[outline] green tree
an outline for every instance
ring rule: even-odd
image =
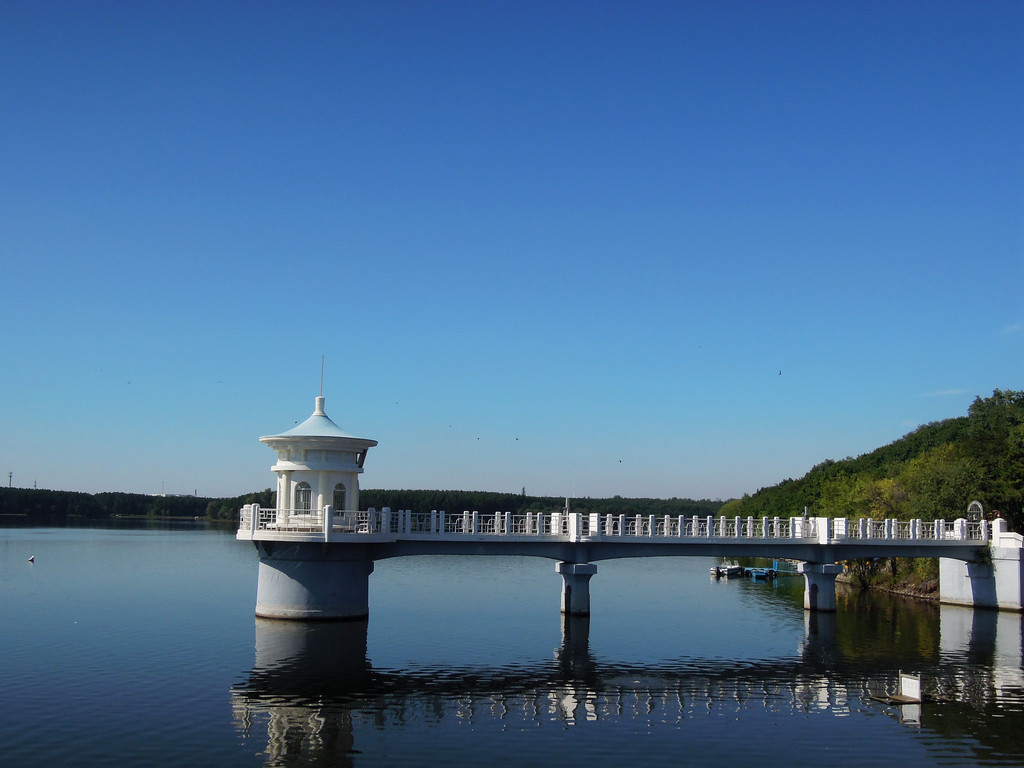
[[[966,452],[980,464],[982,475],[978,496],[989,510],[999,509],[1015,528],[1024,523],[1021,507],[1024,496],[1024,392],[996,389],[990,398],[976,398],[968,410],[969,423],[965,440]]]
[[[906,517],[926,519],[954,519],[965,515],[968,502],[980,493],[982,476],[978,463],[963,455],[961,450],[951,443],[926,451],[908,462],[899,477],[907,491]]]

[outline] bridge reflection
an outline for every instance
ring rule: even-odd
[[[452,719],[469,724],[495,720],[511,728],[553,721],[569,726],[604,720],[634,720],[652,726],[671,725],[709,714],[738,714],[755,709],[786,715],[827,711],[838,717],[868,708],[881,710],[912,724],[968,734],[982,742],[1000,737],[991,713],[1009,699],[1018,710],[1024,700],[1020,615],[944,606],[932,611],[930,639],[911,638],[915,650],[875,653],[870,638],[851,637],[843,630],[843,615],[805,613],[805,632],[792,658],[750,661],[681,657],[650,665],[607,662],[594,657],[589,648],[589,617],[563,617],[562,641],[550,660],[492,668],[431,667],[415,670],[375,669],[367,659],[367,622],[315,623],[256,620],[256,662],[247,679],[231,691],[234,719],[244,738],[260,741],[266,730],[266,765],[349,765],[356,751],[354,731],[359,724],[379,728]],[[921,673],[926,693],[949,701],[906,710],[875,703],[870,696],[895,692],[900,669]],[[891,626],[882,614],[878,627]]]

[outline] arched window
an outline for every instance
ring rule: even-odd
[[[333,493],[333,506],[335,510],[346,510],[346,487],[342,482],[335,485]]]
[[[967,518],[969,522],[977,522],[981,520],[984,515],[984,509],[982,503],[976,500],[972,500],[969,505],[967,512]]]
[[[300,513],[304,512],[308,513],[311,509],[311,486],[305,482],[301,482],[297,484],[295,491],[295,510]]]

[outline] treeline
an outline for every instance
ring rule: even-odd
[[[61,522],[69,518],[78,518],[86,520],[100,520],[115,517],[181,518],[205,517],[211,499],[192,496],[153,496],[142,494],[107,492],[97,494],[39,489],[0,488],[0,516],[23,519],[34,522],[47,523]]]
[[[232,498],[213,498],[193,496],[154,496],[143,494],[108,492],[93,494],[77,492],[36,489],[0,488],[0,523],[5,519],[43,524],[60,524],[70,519],[101,520],[113,518],[190,519],[199,518],[229,521],[238,519],[239,510],[244,504],[257,503],[265,507],[273,507],[275,493],[269,489]]]
[[[565,497],[529,496],[523,494],[471,491],[415,490],[388,490],[366,489],[360,491],[360,508],[372,508],[410,509],[414,511],[443,510],[449,512],[475,511],[485,514],[500,512],[522,513],[529,512],[552,512],[564,508]],[[577,498],[569,500],[571,511],[584,513],[597,512],[604,514],[712,515],[717,513],[725,502],[714,500],[628,498],[617,496],[611,498]]]
[[[237,521],[241,506],[254,503],[272,509],[276,503],[274,491],[270,489],[230,498],[209,498],[185,496],[154,496],[124,493],[89,494],[77,492],[11,488],[0,488],[0,521],[7,518],[43,524],[55,524],[71,519],[98,520],[117,517],[144,518],[205,518],[213,520]],[[411,490],[368,490],[360,491],[360,508],[411,509],[415,511],[443,510],[452,512],[475,511],[483,513],[504,512],[552,512],[564,507],[565,498],[532,496],[517,494],[471,491]],[[574,499],[569,502],[573,511],[630,514],[710,515],[716,513],[724,502],[718,501],[679,499],[631,499],[618,496],[610,499]]]
[[[965,416],[924,425],[893,443],[856,458],[821,462],[800,479],[790,479],[728,503],[721,512],[726,515],[788,517],[800,514],[806,506],[816,516],[886,519],[952,519],[965,516],[969,501],[978,499],[990,515],[998,512],[1018,531],[1024,521],[1021,502],[1024,495],[1024,392],[995,390],[990,398],[977,397]]]
[[[262,491],[247,494],[243,496],[211,500],[207,506],[205,514],[211,519],[218,520],[238,520],[241,507],[250,504],[258,504],[264,508],[274,508],[276,504],[276,492],[268,488]]]

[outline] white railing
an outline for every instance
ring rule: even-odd
[[[326,540],[351,534],[369,534],[402,537],[545,537],[571,541],[621,539],[677,540],[682,539],[790,539],[829,543],[875,540],[942,542],[988,542],[991,537],[991,523],[963,520],[885,520],[805,517],[775,518],[651,515],[625,515],[560,512],[547,513],[475,512],[448,513],[444,511],[418,512],[390,509],[336,512],[330,506],[320,510],[266,509],[254,504],[240,510],[239,533],[244,539],[247,533],[258,538],[293,538],[315,533]]]
[[[414,512],[409,512],[408,521],[409,519],[408,533],[428,533],[432,532],[432,518],[431,513]]]

